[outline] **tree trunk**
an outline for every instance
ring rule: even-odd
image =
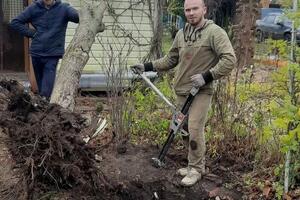
[[[258,16],[258,4],[257,0],[238,0],[236,6],[236,13],[234,18],[233,23],[234,24],[232,28],[233,32],[233,40],[232,40],[238,61],[237,66],[239,70],[246,66],[253,64],[253,60],[255,44],[255,23]]]
[[[260,3],[259,3],[262,8],[268,8],[270,3],[270,0],[260,0]]]
[[[63,107],[73,111],[75,106],[75,97],[79,86],[79,82],[81,75],[83,69],[89,59],[89,54],[92,44],[94,43],[96,34],[104,31],[104,25],[102,22],[104,12],[107,6],[103,0],[99,0],[101,1],[89,3],[86,1],[82,1],[83,5],[82,9],[79,11],[80,21],[73,38],[67,49],[62,61],[62,62],[55,84],[51,98],[51,103],[55,103],[60,105]]]
[[[258,0],[207,0],[207,9],[208,9],[206,17],[215,21],[215,23],[224,28],[228,32],[233,32],[228,36],[233,36],[232,41],[238,60],[238,68],[240,69],[253,63],[252,59],[254,55],[255,41],[254,42],[255,32],[255,23],[258,16]]]
[[[163,56],[162,51],[162,44],[163,26],[162,22],[163,6],[163,1],[159,0],[154,0],[154,13],[150,15],[151,19],[150,19],[152,23],[153,37],[151,41],[151,45],[149,54],[146,58],[145,60],[155,60],[162,57]],[[152,1],[148,1],[149,3],[149,7],[150,13],[152,13],[151,2]]]

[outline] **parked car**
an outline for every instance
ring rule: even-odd
[[[284,10],[280,8],[261,8],[260,11],[260,18],[261,20],[267,16],[271,14],[278,14],[280,15],[284,13]]]
[[[278,39],[282,39],[288,41],[292,40],[291,39],[292,23],[288,18],[283,15],[279,13],[268,13],[270,14],[266,16],[261,20],[256,20],[256,36],[257,42],[261,42],[263,41],[267,38]],[[299,45],[300,45],[300,28],[296,29],[296,40]]]

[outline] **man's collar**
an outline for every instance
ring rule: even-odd
[[[56,0],[54,0],[52,3],[52,5],[48,6],[44,4],[44,1],[43,3],[46,9],[50,9],[54,4],[55,6]]]
[[[208,20],[204,18],[202,19],[204,20],[200,20],[202,21],[198,24],[194,26],[192,25],[190,26],[193,26],[195,28],[200,29],[204,28]]]

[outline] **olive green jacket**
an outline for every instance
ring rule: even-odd
[[[184,95],[188,94],[192,87],[191,75],[202,73],[207,84],[200,89],[200,92],[205,93],[212,94],[213,88],[212,81],[220,78],[229,74],[235,66],[236,58],[233,48],[226,32],[220,27],[210,20],[207,19],[203,27],[199,29],[187,24],[184,29],[179,30],[175,38],[171,48],[166,56],[152,62],[152,67],[158,71],[163,71],[171,69],[177,66],[174,84],[174,89],[177,95]]]

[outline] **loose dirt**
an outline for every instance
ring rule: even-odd
[[[157,156],[160,150],[157,146],[145,145],[138,146],[127,143],[124,151],[118,151],[120,147],[113,142],[99,149],[99,145],[95,141],[91,144],[86,144],[82,138],[90,129],[85,119],[77,113],[72,113],[56,105],[51,104],[32,94],[24,92],[24,88],[15,81],[0,81],[0,157],[1,161],[0,172],[0,199],[120,199],[124,200],[155,199],[219,199],[242,199],[242,194],[229,170],[235,164],[231,161],[225,162],[219,161],[207,161],[208,172],[195,186],[187,188],[180,185],[181,176],[175,174],[177,169],[187,164],[186,152],[172,149],[167,156],[165,168],[158,169],[152,166],[151,158]],[[107,132],[103,139],[97,138],[100,143],[113,136]]]

